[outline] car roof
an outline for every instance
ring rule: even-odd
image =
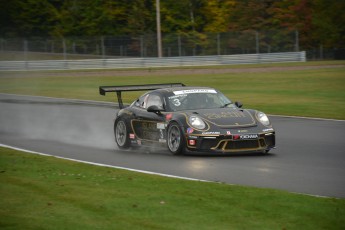
[[[193,86],[190,86],[186,87],[179,87],[163,88],[151,91],[152,92],[158,92],[162,94],[173,93],[171,92],[183,90],[202,89],[213,89],[215,88],[205,87]]]

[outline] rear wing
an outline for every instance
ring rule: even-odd
[[[121,93],[123,91],[140,91],[153,90],[163,88],[177,87],[181,87],[186,86],[182,83],[167,83],[165,84],[154,84],[138,85],[134,85],[114,86],[101,86],[99,87],[99,91],[100,95],[106,95],[106,93],[112,92],[116,92],[120,110],[122,107],[123,109],[123,105]]]

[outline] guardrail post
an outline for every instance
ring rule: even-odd
[[[306,60],[306,51],[302,51],[301,53],[300,51],[300,60],[301,62],[305,62]]]

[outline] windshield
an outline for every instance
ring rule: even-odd
[[[233,105],[231,101],[221,93],[213,89],[194,89],[190,90],[185,90],[175,91],[167,97],[168,106],[171,111],[180,111],[184,110],[203,109],[209,109],[225,107],[232,107]]]

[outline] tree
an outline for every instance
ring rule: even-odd
[[[92,0],[65,0],[60,12],[60,25],[55,29],[54,34],[61,36],[81,36],[90,35],[88,36],[112,35],[124,33],[123,27],[126,23],[126,11],[125,9],[126,5],[125,1],[114,1]]]
[[[271,20],[272,14],[271,16],[270,10],[275,1],[273,0],[243,0],[241,1],[236,1],[233,8],[233,12],[230,15],[229,23],[228,29],[237,31],[246,30],[260,30],[271,29]]]
[[[126,16],[127,14],[126,20],[126,24],[125,28],[126,34],[142,35],[146,33],[152,33],[157,30],[156,29],[156,19],[155,15],[156,9],[155,10],[154,0],[132,0],[130,5],[126,7]]]
[[[222,1],[216,0],[208,0],[205,7],[204,7],[202,12],[205,17],[205,21],[206,21],[204,29],[205,32],[228,32],[229,23],[231,14],[235,5],[236,1],[232,0],[226,0]]]
[[[176,33],[194,31],[200,32],[203,30],[204,20],[203,15],[200,10],[203,6],[205,4],[205,0],[193,0],[183,1],[169,0],[161,1],[161,20],[162,24],[161,28],[163,33]]]
[[[335,0],[183,0],[161,0],[161,27],[163,34],[179,34],[205,45],[206,36],[202,33],[209,32],[215,33],[233,31],[264,31],[274,29],[284,31],[299,31],[300,44],[304,48],[314,47],[322,44],[326,47],[344,47],[345,35],[345,1]],[[0,0],[0,33],[2,37],[15,37],[52,36],[60,37],[71,36],[141,35],[146,34],[154,34],[156,30],[155,11],[155,0],[149,0],[22,0]]]
[[[1,33],[4,35],[24,37],[41,36],[45,36],[51,32],[58,22],[58,13],[57,9],[54,4],[58,1],[49,0],[15,0],[9,1],[1,0]]]
[[[292,31],[299,31],[299,37],[300,45],[305,48],[311,47],[313,43],[311,35],[313,30],[312,17],[312,12],[313,2],[309,0],[284,0],[282,1],[275,2],[273,6],[270,11],[272,15],[273,22],[272,25],[280,29],[286,29]]]
[[[341,48],[345,48],[345,13],[344,15],[345,7],[345,1],[340,1],[332,0],[334,1],[324,0],[315,0],[313,10],[312,22],[314,26],[314,29],[312,33],[314,39],[316,43],[321,44],[327,48],[334,47]]]

